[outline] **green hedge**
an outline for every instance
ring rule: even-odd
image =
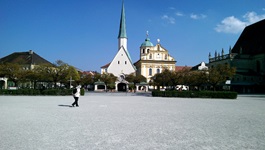
[[[28,89],[20,89],[16,90],[0,90],[0,95],[72,95],[72,89],[48,89],[44,90]],[[85,91],[86,90],[82,89],[81,88],[80,93],[82,96],[85,95]]]
[[[17,90],[0,90],[0,95],[72,95],[72,90],[70,89],[48,89],[44,90],[28,89],[19,89]]]
[[[72,90],[70,89],[46,89],[48,90],[44,90],[40,93],[42,93],[42,95],[72,95]]]
[[[153,97],[179,97],[196,98],[218,98],[231,99],[235,99],[237,98],[237,94],[236,92],[224,91],[153,91],[152,94]]]
[[[0,95],[41,95],[41,91],[40,90],[28,89],[20,89],[18,90],[0,90]]]
[[[85,94],[85,89],[81,88],[80,91],[80,95],[84,96]]]

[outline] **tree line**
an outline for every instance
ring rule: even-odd
[[[181,71],[175,72],[170,71],[166,69],[161,73],[157,74],[152,77],[151,76],[151,80],[149,84],[155,86],[159,89],[160,87],[169,89],[173,89],[177,85],[185,85],[190,87],[190,90],[216,90],[220,89],[225,82],[225,81],[233,79],[232,78],[236,72],[236,68],[230,66],[226,64],[220,64],[214,67],[213,67],[206,70],[191,70],[187,68],[182,69]]]
[[[77,69],[58,59],[54,64],[45,64],[37,65],[32,69],[28,69],[19,64],[12,63],[8,63],[0,64],[0,77],[4,77],[8,78],[8,80],[13,82],[15,87],[28,88],[32,88],[36,89],[43,88],[38,86],[46,82],[47,86],[44,88],[70,88],[70,79],[73,84],[80,84],[85,86],[93,84],[98,81],[104,82],[108,89],[114,89],[117,77],[110,73],[106,73],[102,74],[95,72],[92,74],[88,74],[81,72],[77,71]],[[193,71],[187,68],[177,72],[173,72],[165,68],[162,73],[158,73],[153,76],[148,84],[155,87],[160,88],[174,89],[175,85],[184,85],[189,86],[191,90],[197,89],[200,90],[210,86],[214,91],[222,83],[234,76],[236,69],[227,65],[217,65],[216,67],[210,68],[207,70],[199,70]],[[130,89],[134,89],[136,84],[136,83],[145,82],[147,81],[145,77],[141,75],[136,75],[133,73],[128,75],[125,75],[125,79],[129,84]]]
[[[61,60],[57,60],[54,64],[42,64],[34,66],[33,69],[29,69],[28,66],[24,66],[20,64],[12,63],[4,63],[0,64],[0,77],[8,78],[8,81],[13,83],[13,87],[28,88],[32,88],[36,89],[45,88],[42,86],[45,82],[47,88],[71,88],[70,81],[74,85],[80,84],[86,87],[93,84],[98,81],[104,82],[108,89],[115,89],[115,82],[117,79],[117,77],[110,73],[101,74],[97,72],[89,73],[79,71],[74,67],[69,65]],[[129,74],[131,75],[126,75],[125,80],[135,83],[135,84],[139,82],[146,81],[146,78],[142,76],[134,76],[134,74]]]

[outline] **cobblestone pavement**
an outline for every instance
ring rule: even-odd
[[[73,149],[86,150],[165,150],[199,150],[203,149],[208,150],[229,150],[233,149],[238,150],[246,149],[261,150],[265,149],[265,96],[239,96],[237,100],[182,98],[164,98],[152,97],[147,94],[130,94],[126,93],[108,94],[101,94],[89,93],[84,96],[80,97],[80,107],[69,107],[73,100],[72,96],[0,96],[0,150],[69,150]]]

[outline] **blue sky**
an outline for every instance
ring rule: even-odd
[[[0,0],[0,58],[15,52],[20,52],[32,50],[44,58],[53,63],[57,60],[62,60],[67,63],[83,70],[94,70],[100,72],[100,67],[112,61],[118,50],[118,34],[122,0]],[[233,47],[245,26],[253,23],[265,18],[265,4],[264,0],[207,0],[200,1],[196,0],[125,0],[126,22],[128,41],[128,50],[134,63],[139,60],[140,52],[139,47],[146,37],[147,30],[152,43],[156,44],[158,39],[160,39],[160,43],[177,61],[177,66],[193,66],[198,64],[203,61],[208,63],[208,53],[221,52],[222,48],[228,53],[229,46]]]

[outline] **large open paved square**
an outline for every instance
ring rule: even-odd
[[[54,150],[104,150],[108,149],[117,150],[121,149],[136,150],[202,150],[200,149],[210,150],[214,149],[219,150],[244,149],[261,150],[265,150],[265,97],[261,96],[239,96],[237,100],[208,99],[186,98],[162,98],[146,96],[139,96],[127,94],[95,94],[89,93],[79,99],[80,107],[68,107],[73,101],[72,96],[0,96],[0,150],[45,150],[49,149]]]

